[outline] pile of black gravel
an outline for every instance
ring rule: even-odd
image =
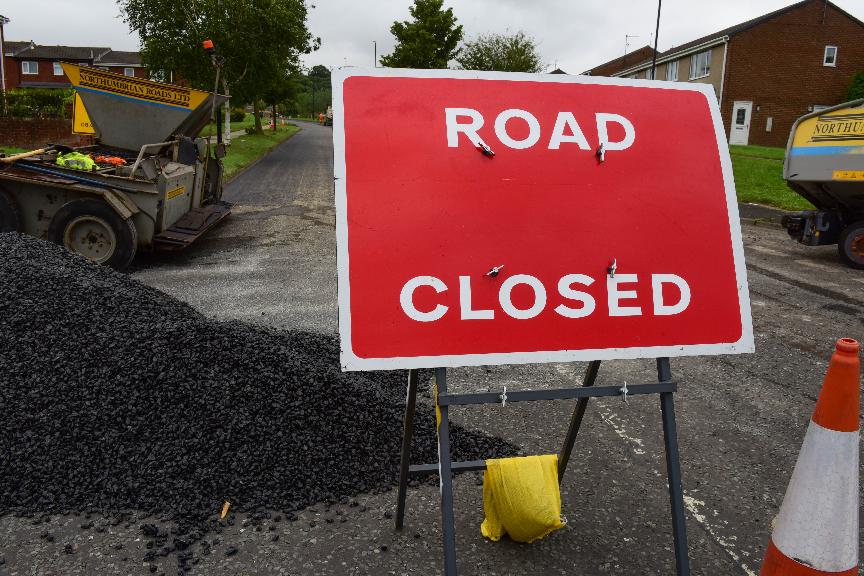
[[[31,516],[88,511],[123,519],[142,511],[180,524],[172,549],[180,549],[209,530],[226,499],[237,510],[260,515],[269,509],[288,514],[318,502],[335,503],[360,493],[387,490],[397,479],[406,377],[404,372],[341,373],[338,362],[338,342],[331,336],[301,332],[274,331],[237,322],[219,322],[204,317],[185,304],[110,269],[94,265],[54,245],[19,234],[0,234],[0,513]],[[461,460],[513,454],[513,447],[497,439],[452,426],[453,456]],[[432,411],[418,410],[412,461],[432,462],[438,458]]]

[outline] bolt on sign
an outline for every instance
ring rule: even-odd
[[[334,132],[341,357],[344,370],[363,370],[615,359],[752,352],[754,348],[747,281],[732,170],[716,97],[710,85],[578,76],[384,69],[346,69],[334,74]]]

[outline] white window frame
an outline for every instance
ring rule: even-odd
[[[21,65],[22,75],[38,75],[38,61],[22,61]],[[29,71],[32,69],[34,71]]]
[[[712,49],[709,49],[704,51],[697,53],[691,55],[689,78],[691,80],[696,80],[710,76],[711,70]],[[700,69],[700,60],[704,55],[704,68]]]
[[[131,77],[135,77],[135,69],[132,67],[124,67],[123,72],[124,76]]]
[[[823,66],[832,67],[836,67],[837,63],[837,57],[839,51],[837,45],[826,45],[823,54]],[[829,49],[833,49],[833,61],[828,63],[828,57]]]
[[[667,62],[666,67],[666,81],[678,81],[678,60],[677,60]]]
[[[53,75],[56,76],[63,76],[64,72],[60,63],[61,62],[53,62]]]

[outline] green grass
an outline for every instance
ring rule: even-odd
[[[283,127],[278,125],[276,133],[265,129],[264,134],[246,135],[232,138],[228,153],[223,160],[223,164],[225,171],[225,178],[229,179],[267,153],[273,148],[297,132],[299,128],[293,125],[287,125]]]
[[[785,156],[785,149],[781,148],[760,146],[751,146],[729,145],[730,154],[738,156],[745,156],[749,157],[783,161]]]
[[[0,145],[0,153],[5,153],[3,154],[10,155],[20,153],[28,151],[28,150],[21,148],[8,146]]]
[[[254,126],[254,114],[246,114],[245,119],[241,122],[231,122],[231,131],[234,132],[244,130],[248,127]],[[200,133],[200,137],[206,137],[211,134],[210,130],[213,129],[213,136],[216,135],[215,123],[209,122]],[[262,126],[266,126],[267,119],[262,119]]]
[[[785,151],[783,148],[775,148],[756,146],[729,146],[738,199],[740,202],[761,204],[791,211],[812,209],[813,207],[809,202],[788,188],[782,176],[783,163]]]

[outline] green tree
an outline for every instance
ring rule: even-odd
[[[850,85],[847,89],[844,100],[849,101],[857,99],[864,98],[864,71],[860,71],[854,76]]]
[[[286,70],[278,77],[273,80],[261,94],[262,101],[271,107],[273,122],[273,129],[276,130],[276,123],[277,105],[284,113],[296,97],[299,87],[296,75]]]
[[[224,91],[230,88],[232,97],[242,102],[254,102],[257,131],[261,130],[258,108],[259,100],[272,85],[284,78],[286,72],[298,68],[300,55],[309,53],[320,46],[320,39],[312,37],[306,25],[308,10],[305,0],[187,0],[180,2],[169,0],[118,0],[123,19],[139,36],[142,43],[142,58],[151,70],[178,78],[198,88],[214,90],[215,70],[201,46],[203,39],[212,39],[218,52],[225,58],[221,74]]]
[[[414,5],[409,9],[413,20],[393,23],[390,30],[397,42],[392,54],[382,56],[379,61],[383,66],[390,67],[417,68],[448,68],[448,62],[458,56],[460,50],[458,46],[463,37],[462,25],[457,25],[457,20],[453,14],[452,8],[443,9],[443,0],[414,0]]]
[[[478,36],[475,40],[465,43],[461,53],[456,59],[460,67],[467,70],[522,72],[536,73],[541,71],[543,67],[538,49],[535,40],[521,31],[514,34],[487,34]]]

